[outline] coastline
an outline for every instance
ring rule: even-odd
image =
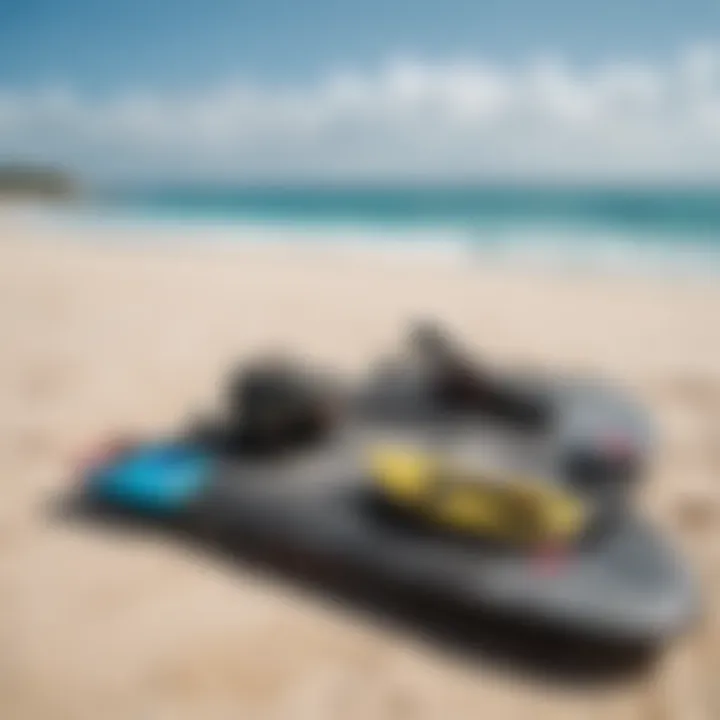
[[[706,232],[664,236],[592,225],[519,221],[507,224],[449,222],[387,221],[328,217],[311,219],[295,216],[232,213],[215,215],[176,209],[144,208],[120,204],[100,204],[79,202],[50,206],[41,204],[14,211],[19,221],[47,235],[48,231],[76,239],[103,240],[144,245],[191,245],[196,243],[221,245],[281,245],[287,250],[297,246],[332,253],[369,253],[377,258],[399,256],[405,261],[430,258],[434,262],[468,264],[495,271],[563,276],[575,274],[585,277],[595,276],[682,283],[716,283],[720,277],[720,246]]]

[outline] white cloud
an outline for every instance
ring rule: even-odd
[[[304,86],[270,86],[241,80],[217,84],[191,93],[126,92],[105,100],[92,100],[64,87],[22,92],[0,89],[0,156],[61,162],[101,177],[276,179],[392,178],[465,179],[469,178],[699,181],[720,180],[720,48],[693,47],[667,65],[626,62],[605,63],[582,71],[559,58],[541,58],[514,69],[481,62],[428,63],[407,59],[390,62],[375,72],[336,73]]]

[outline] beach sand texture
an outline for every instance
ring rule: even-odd
[[[331,253],[318,249],[200,243],[179,245],[107,242],[99,229],[77,243],[50,231],[28,230],[6,222],[0,230],[0,716],[9,720],[235,720],[506,719],[578,718],[718,720],[720,710],[720,287],[683,282],[531,275],[423,258],[411,261],[365,252]],[[639,395],[656,416],[663,442],[640,500],[643,510],[661,523],[690,558],[702,584],[706,611],[698,625],[642,676],[596,687],[540,682],[486,659],[471,659],[413,633],[383,623],[282,580],[223,563],[183,545],[138,533],[113,533],[61,521],[50,512],[50,499],[71,480],[75,461],[91,444],[116,431],[151,433],[173,429],[189,414],[213,404],[220,378],[237,361],[260,349],[282,347],[353,372],[394,344],[407,319],[427,315],[439,316],[496,361],[595,371],[616,378]]]

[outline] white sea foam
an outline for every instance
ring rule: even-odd
[[[437,224],[431,225],[311,222],[217,218],[110,210],[89,206],[84,208],[28,208],[22,214],[23,220],[74,235],[126,243],[159,244],[189,243],[276,244],[298,247],[306,246],[334,252],[345,251],[372,253],[385,258],[468,264],[548,272],[600,274],[618,276],[653,276],[716,280],[720,275],[720,245],[714,245],[706,239],[666,236],[656,238],[594,226],[582,227],[543,226],[526,222],[504,223],[502,227],[467,227]]]

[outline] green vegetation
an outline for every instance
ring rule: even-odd
[[[47,167],[14,164],[12,165],[0,165],[0,197],[37,198],[66,198],[76,195],[78,191],[75,181],[68,175],[60,170]]]

